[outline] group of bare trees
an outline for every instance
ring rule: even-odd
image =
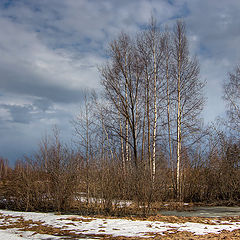
[[[172,168],[172,185],[178,198],[181,199],[181,181],[182,177],[181,168],[182,167],[181,158],[183,147],[186,148],[200,131],[200,114],[204,104],[203,91],[204,83],[199,80],[199,66],[197,60],[191,57],[188,48],[188,41],[186,35],[185,25],[182,21],[178,21],[175,25],[173,31],[166,30],[162,31],[158,28],[153,18],[148,29],[132,37],[124,33],[111,43],[109,51],[110,59],[108,63],[101,68],[102,84],[104,91],[104,109],[105,113],[104,120],[107,129],[113,140],[121,146],[116,153],[123,164],[123,171],[127,172],[130,166],[134,168],[134,172],[138,177],[139,168],[144,167],[149,170],[153,189],[155,184],[156,173],[160,158],[159,157],[161,152],[168,150],[169,162]]]
[[[111,214],[148,212],[159,209],[158,203],[164,201],[186,201],[190,202],[215,201],[237,201],[240,197],[240,142],[239,138],[240,114],[240,71],[239,67],[229,75],[229,79],[224,86],[225,93],[224,97],[228,106],[227,121],[223,122],[225,129],[216,126],[204,127],[201,120],[201,114],[204,104],[203,88],[205,83],[199,79],[199,65],[196,57],[192,57],[189,51],[185,25],[183,21],[177,21],[172,29],[159,29],[153,18],[147,29],[131,36],[123,32],[109,44],[107,63],[100,67],[101,81],[103,91],[101,95],[86,91],[80,112],[73,122],[75,133],[74,141],[76,147],[74,149],[61,143],[58,130],[54,129],[52,137],[43,138],[38,152],[34,155],[16,163],[15,169],[11,169],[5,160],[0,160],[0,204],[5,207],[26,210],[51,210],[58,211],[75,210],[85,213],[106,213]]]

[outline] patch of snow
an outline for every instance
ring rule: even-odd
[[[8,231],[6,230],[0,230],[0,238],[2,239],[11,240],[15,240],[28,239],[24,237],[22,237],[20,236],[16,234],[16,233],[9,230]]]
[[[17,221],[17,216],[26,219],[24,220],[41,221],[43,225],[48,225],[54,227],[58,227],[65,230],[69,230],[73,231],[77,234],[103,234],[115,236],[136,237],[150,237],[149,233],[155,234],[163,234],[163,232],[175,230],[180,231],[187,231],[197,235],[202,235],[210,233],[219,233],[223,230],[231,231],[235,229],[240,229],[240,222],[219,221],[215,221],[216,225],[212,225],[199,223],[193,223],[189,222],[185,223],[171,223],[156,221],[148,221],[120,219],[96,218],[84,217],[76,215],[56,215],[53,213],[20,212],[19,212],[0,210],[0,214],[10,217],[7,219]],[[32,235],[33,232],[20,232],[16,229],[10,229],[12,228],[0,231],[0,239],[45,239],[49,239],[49,235],[38,234]],[[6,223],[0,219],[0,226],[6,226]],[[59,237],[51,236],[51,239],[59,239]]]

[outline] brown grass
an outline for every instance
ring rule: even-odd
[[[158,221],[172,223],[184,223],[189,222],[205,224],[214,225],[220,224],[225,225],[220,221],[239,222],[240,222],[240,216],[228,217],[190,217],[170,216],[166,216],[158,214],[158,215],[147,217],[132,216],[120,217],[112,216],[96,215],[94,216],[95,218],[84,219],[80,218],[76,218],[76,220],[74,221],[81,221],[89,222],[96,219],[96,218],[107,219],[123,219],[135,221],[139,220],[142,221]],[[60,220],[70,220],[75,219],[75,217],[71,218],[64,218]]]
[[[69,220],[77,222],[90,222],[97,219],[93,218],[85,218],[73,217],[70,217],[66,218],[62,218],[58,220]]]
[[[171,230],[169,231],[164,232],[164,235],[156,234],[150,234],[150,237],[148,238],[146,239],[162,240],[209,240],[207,239],[216,240],[239,240],[240,238],[240,230],[235,230],[231,232],[227,231],[222,231],[221,233],[217,234],[196,235],[192,234],[194,233],[186,232],[187,231],[180,232],[172,230]],[[147,238],[133,237],[128,237],[130,238],[124,237],[103,237],[103,239],[114,240],[147,240],[145,239]]]

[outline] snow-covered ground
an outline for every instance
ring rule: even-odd
[[[105,236],[111,236],[115,237],[119,236],[132,237],[149,237],[158,234],[163,234],[167,232],[169,233],[179,231],[187,231],[197,235],[202,235],[210,233],[219,233],[223,230],[231,231],[236,229],[240,229],[240,222],[224,221],[212,221],[212,224],[195,223],[191,222],[181,223],[173,223],[157,221],[130,220],[126,219],[100,218],[89,218],[76,215],[56,215],[53,213],[19,212],[0,210],[0,239],[20,240],[21,239],[63,239],[64,236],[74,236],[74,239],[96,239]]]

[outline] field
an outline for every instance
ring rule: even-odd
[[[48,240],[59,239],[142,239],[226,239],[240,239],[240,217],[210,218],[190,217],[158,216],[150,217],[145,219],[137,218],[128,218],[92,217],[86,217],[75,215],[62,215],[51,213],[23,212],[19,212],[0,210],[0,239],[9,239],[13,240],[30,239],[44,239]]]

